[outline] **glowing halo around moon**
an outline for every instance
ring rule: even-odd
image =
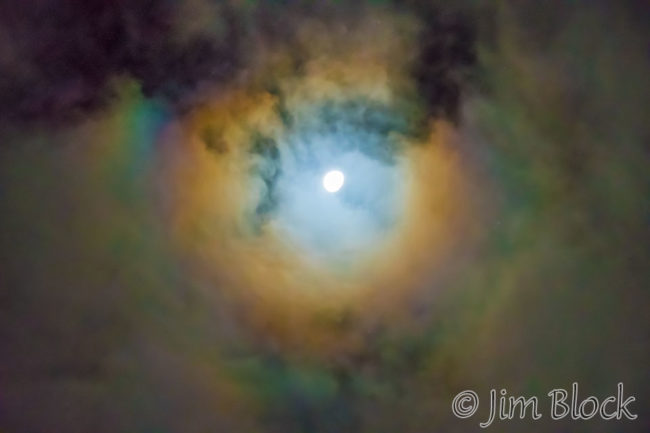
[[[326,173],[323,178],[322,182],[323,186],[326,191],[331,193],[335,193],[341,189],[345,181],[345,176],[341,171],[337,170],[331,170]]]

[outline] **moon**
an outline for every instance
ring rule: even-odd
[[[327,192],[334,193],[340,190],[343,185],[345,180],[345,176],[341,171],[337,170],[331,170],[324,175],[322,182],[324,188]]]

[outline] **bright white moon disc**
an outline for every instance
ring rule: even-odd
[[[344,175],[341,171],[337,170],[333,170],[326,173],[323,179],[322,183],[325,190],[331,193],[337,192],[343,185],[345,179]]]

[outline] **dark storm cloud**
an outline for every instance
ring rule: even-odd
[[[235,6],[228,2],[151,0],[140,2],[129,2],[29,0],[22,2],[5,2],[0,8],[0,105],[0,118],[55,121],[77,119],[107,104],[114,97],[115,78],[131,78],[138,82],[145,96],[158,98],[184,110],[199,101],[207,92],[236,80],[247,67],[256,39],[272,45],[291,46],[295,72],[299,74],[305,58],[295,40],[297,27],[306,20],[317,18],[319,22],[353,27],[364,11],[375,4],[322,3],[293,1],[251,3],[244,6]],[[433,115],[456,117],[467,70],[474,64],[474,34],[471,22],[466,16],[414,4],[408,7],[423,17],[420,53],[413,70],[422,96]]]
[[[420,54],[414,70],[414,75],[425,101],[432,115],[448,117],[454,120],[458,118],[460,102],[463,88],[469,78],[471,69],[476,63],[475,43],[476,31],[468,17],[458,14],[446,14],[429,12],[426,22],[427,24],[420,37]]]
[[[0,40],[0,63],[3,69],[0,78],[1,117],[54,120],[78,117],[88,111],[103,105],[112,97],[110,78],[122,76],[136,78],[146,96],[156,96],[176,104],[183,104],[202,84],[226,82],[235,76],[240,65],[239,46],[241,32],[238,26],[239,19],[227,5],[212,6],[214,14],[213,32],[186,32],[179,20],[183,18],[182,3],[152,0],[140,2],[105,2],[100,0],[78,1],[29,0],[24,2],[5,2],[0,10],[0,26],[3,30]]]

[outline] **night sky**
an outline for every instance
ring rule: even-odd
[[[313,0],[6,0],[0,4],[0,433],[279,433],[650,432],[650,5],[647,1]],[[552,420],[548,392],[557,388],[569,390],[578,382],[580,398],[616,396],[621,382],[637,419]],[[478,425],[489,417],[491,389],[513,396],[539,397],[541,419],[496,420],[485,430]],[[477,413],[464,420],[453,414],[451,401],[462,390],[475,390],[481,400]],[[339,192],[327,192],[320,182],[330,169],[343,172],[346,180]]]

